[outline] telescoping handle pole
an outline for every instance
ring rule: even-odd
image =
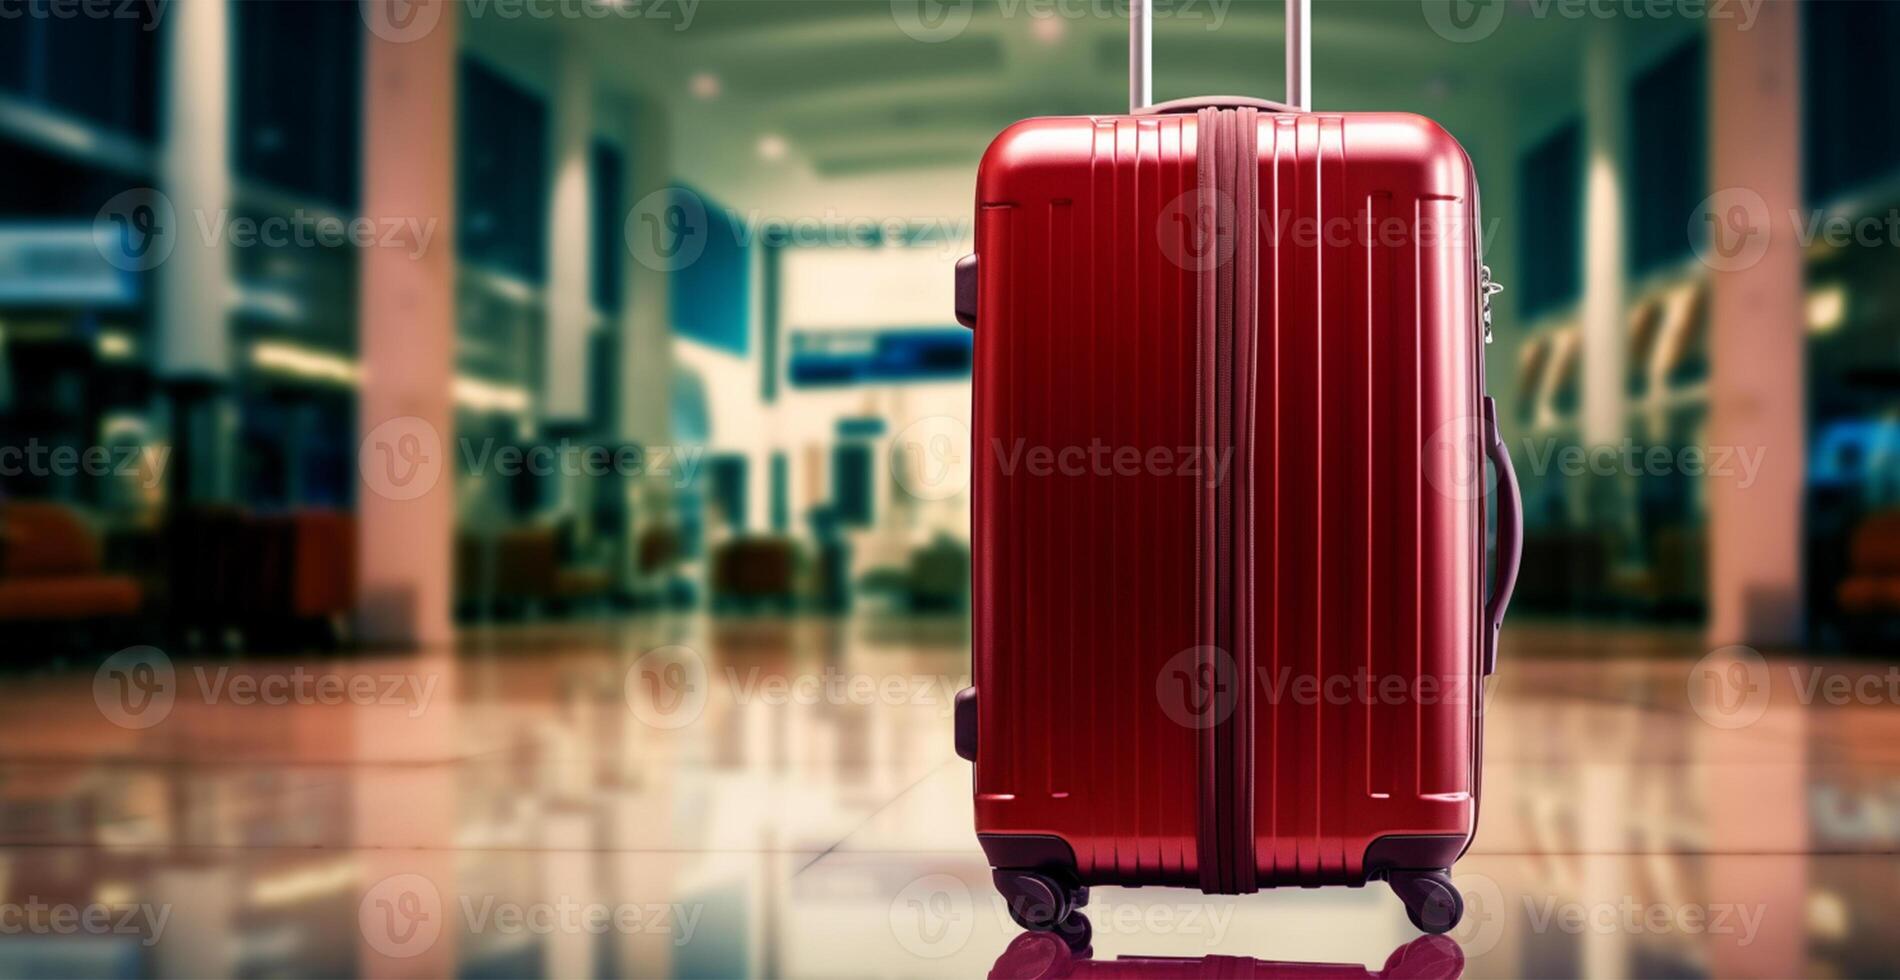
[[[1310,57],[1311,47],[1310,24],[1311,0],[1284,0],[1286,23],[1286,81],[1285,104],[1291,108],[1304,111],[1310,108]],[[1128,0],[1130,33],[1129,50],[1129,91],[1131,112],[1152,105],[1152,0]]]

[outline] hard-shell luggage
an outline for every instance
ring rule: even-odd
[[[957,316],[975,331],[973,436],[973,685],[957,702],[957,751],[973,761],[977,835],[1017,921],[1030,929],[1087,929],[1070,918],[1093,884],[1174,885],[1233,895],[1268,887],[1390,883],[1421,930],[1445,932],[1463,912],[1448,871],[1470,843],[1478,814],[1482,688],[1516,572],[1521,532],[1516,484],[1483,383],[1492,284],[1482,264],[1477,184],[1467,154],[1443,128],[1414,114],[1305,111],[1306,2],[1289,0],[1289,105],[1223,96],[1147,106],[1147,10],[1131,2],[1131,114],[1028,119],[1005,130],[985,153],[977,179],[976,252],[957,264]],[[1486,589],[1487,509],[1497,511],[1497,569]],[[1485,459],[1497,469],[1497,493],[1486,493]]]

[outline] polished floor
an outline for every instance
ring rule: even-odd
[[[0,976],[1144,976],[1311,975],[1325,963],[1401,976],[1871,976],[1900,974],[1900,940],[1889,920],[1900,899],[1900,686],[1887,666],[1724,652],[1704,659],[1694,634],[1514,624],[1490,692],[1482,831],[1457,876],[1469,913],[1450,940],[1420,940],[1386,888],[1273,891],[1235,900],[1160,889],[1096,889],[1091,954],[1018,933],[996,901],[971,833],[969,770],[950,747],[950,695],[966,683],[967,642],[954,622],[680,618],[472,630],[458,649],[420,657],[198,661],[135,648],[94,669],[7,676],[0,687]]]

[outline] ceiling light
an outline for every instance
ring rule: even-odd
[[[775,134],[767,134],[760,139],[757,145],[757,150],[760,157],[767,161],[776,161],[782,159],[788,151],[788,145],[784,138]]]
[[[1839,328],[1845,319],[1847,300],[1845,289],[1839,285],[1833,285],[1811,291],[1806,298],[1806,318],[1810,331],[1819,334],[1830,333]]]
[[[690,83],[690,90],[693,95],[703,100],[709,100],[717,98],[721,93],[721,82],[718,76],[710,72],[699,72],[692,76]]]

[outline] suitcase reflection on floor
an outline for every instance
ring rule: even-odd
[[[1242,956],[1164,957],[1123,956],[1101,960],[1094,959],[1086,944],[1077,950],[1052,933],[1026,933],[1017,937],[997,959],[988,976],[993,980],[1054,980],[1058,978],[1114,978],[1120,980],[1143,978],[1302,978],[1313,977],[1344,978],[1357,976],[1414,980],[1455,980],[1462,975],[1465,959],[1459,944],[1444,935],[1427,935],[1394,949],[1378,971],[1366,970],[1361,964],[1264,961]]]

